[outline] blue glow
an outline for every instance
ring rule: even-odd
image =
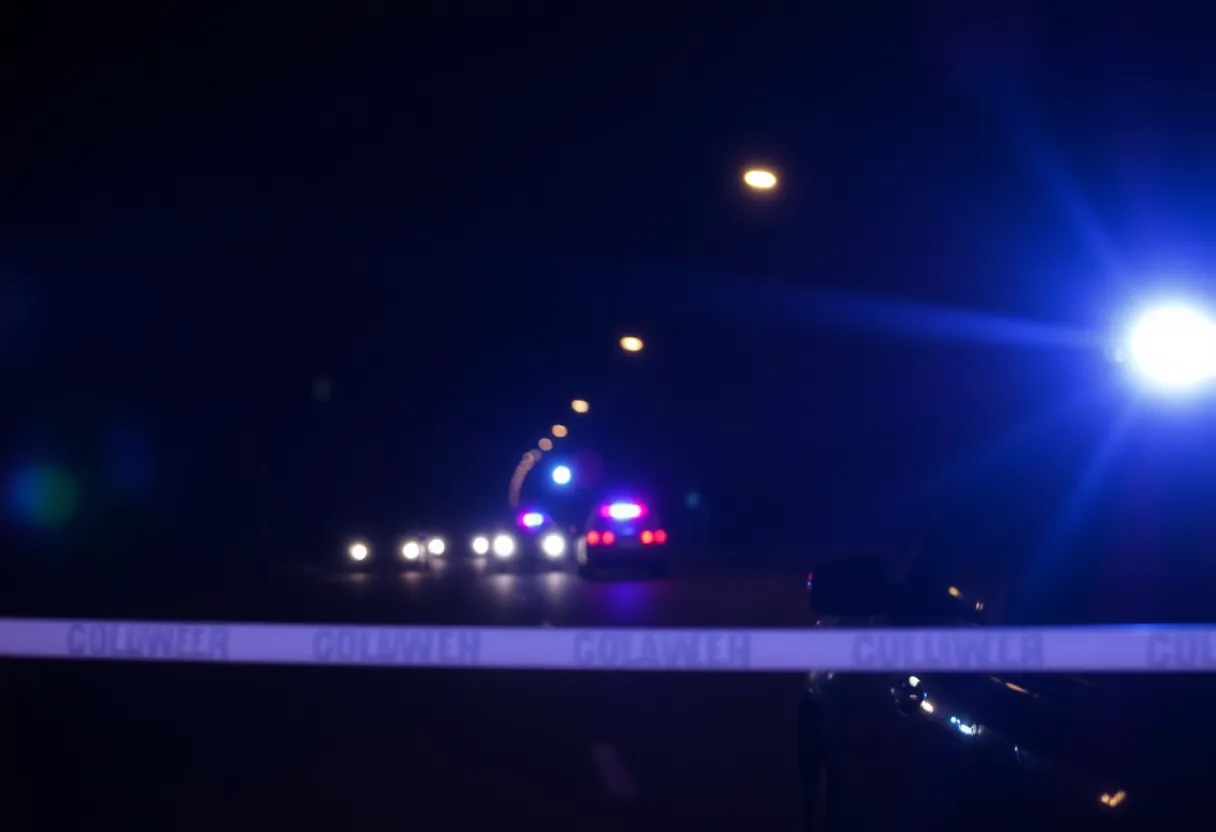
[[[44,527],[62,527],[75,516],[78,505],[78,489],[76,480],[69,471],[61,467],[45,464],[32,466],[16,471],[8,484],[8,497],[12,508],[21,520]]]
[[[554,483],[561,485],[566,485],[572,480],[572,473],[570,468],[564,465],[559,465],[553,469],[552,476]]]
[[[530,528],[535,528],[541,526],[544,521],[544,516],[538,512],[526,512],[520,516],[520,524],[525,527]]]

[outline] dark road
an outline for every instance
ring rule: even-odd
[[[61,821],[73,828],[263,829],[274,827],[318,829],[469,828],[516,823],[547,829],[669,829],[673,827],[795,829],[800,822],[795,737],[799,677],[791,675],[388,669],[7,661],[3,666],[7,800],[29,806],[41,823]],[[715,569],[678,569],[665,581],[622,577],[590,583],[570,574],[489,575],[473,563],[447,563],[428,574],[366,575],[285,574],[233,590],[123,603],[103,610],[74,598],[43,614],[164,616],[171,606],[175,619],[553,626],[759,627],[805,624],[804,585],[796,575]]]

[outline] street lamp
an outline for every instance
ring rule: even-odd
[[[778,181],[776,176],[772,171],[764,169],[749,169],[743,175],[743,182],[750,188],[754,190],[765,191],[771,190],[775,188]]]
[[[621,338],[620,345],[624,351],[636,353],[642,350],[644,345],[641,339],[635,336],[626,336]]]

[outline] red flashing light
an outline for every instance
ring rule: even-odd
[[[654,532],[654,542],[658,544],[665,544],[667,541],[667,534],[664,530],[660,529]]]
[[[605,545],[612,545],[615,541],[615,534],[611,531],[605,531],[602,535],[602,540]]]
[[[598,545],[600,541],[600,534],[596,531],[592,530],[587,532],[586,537],[586,541],[588,545]]]

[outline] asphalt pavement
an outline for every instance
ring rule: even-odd
[[[8,661],[0,666],[6,807],[11,818],[28,818],[29,827],[58,823],[77,830],[132,829],[466,829],[524,823],[531,829],[798,829],[800,823],[794,728],[801,678],[791,675],[269,667]],[[489,575],[475,563],[453,562],[425,574],[347,574],[323,570],[287,571],[246,583],[159,598],[129,591],[121,600],[87,592],[40,599],[38,611],[8,603],[7,615],[114,615],[202,620],[555,626],[782,627],[807,624],[803,582],[792,572],[685,567],[660,580],[624,575],[588,582],[572,574]]]

